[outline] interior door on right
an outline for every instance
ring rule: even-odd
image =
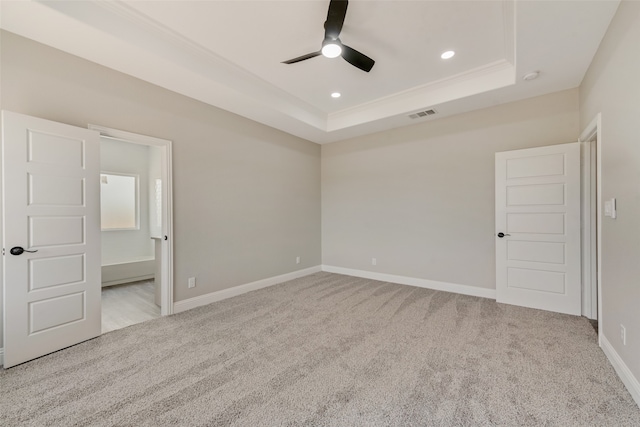
[[[496,153],[495,159],[496,193],[496,289],[498,302],[576,315],[581,315],[580,181],[580,143],[572,143],[552,146]]]

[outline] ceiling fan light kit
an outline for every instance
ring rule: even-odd
[[[348,46],[343,44],[339,38],[344,22],[346,15],[348,4],[348,0],[331,0],[329,6],[327,18],[324,24],[325,31],[325,35],[321,50],[298,57],[282,62],[286,64],[292,64],[316,57],[321,55],[331,59],[340,56],[352,65],[366,72],[370,71],[375,63],[375,61],[362,53]]]
[[[331,40],[324,43],[321,51],[323,56],[330,58],[335,58],[341,55],[342,51],[342,48],[339,42]]]

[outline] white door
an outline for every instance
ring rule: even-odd
[[[9,112],[2,111],[3,226],[4,334],[4,367],[7,368],[100,335],[101,329],[100,217],[99,186],[99,134],[94,131]]]
[[[496,281],[497,301],[499,302],[576,315],[581,315],[580,178],[580,143],[571,143],[552,146],[496,153]]]

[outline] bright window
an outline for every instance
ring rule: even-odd
[[[138,175],[133,175],[106,173],[101,173],[101,226],[102,230],[132,230],[139,229],[138,186]]]

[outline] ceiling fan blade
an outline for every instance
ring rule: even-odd
[[[281,63],[287,64],[291,64],[306,60],[321,55],[321,51],[317,51],[319,52],[308,53],[310,54],[303,55],[299,57],[284,61]]]
[[[358,68],[366,72],[369,72],[375,64],[374,60],[352,48],[343,44],[342,46],[343,50],[342,53],[342,57],[348,62]]]
[[[348,4],[348,0],[331,0],[328,11],[327,18],[324,24],[325,30],[325,39],[328,38],[334,40],[338,38],[343,26],[347,10]]]

